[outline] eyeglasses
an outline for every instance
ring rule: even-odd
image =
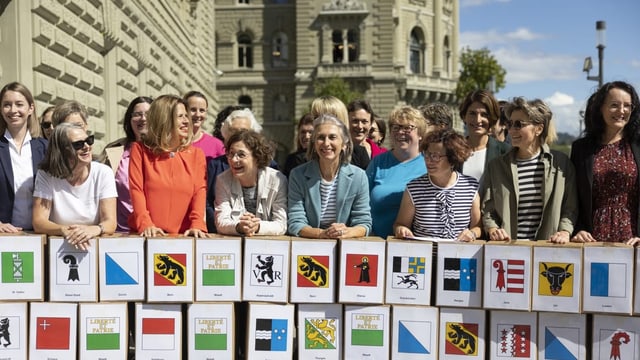
[[[631,112],[635,109],[635,105],[631,103],[625,103],[623,104],[615,102],[608,105],[608,111],[614,113],[619,111],[622,109],[626,112]]]
[[[417,127],[413,125],[400,125],[394,124],[390,126],[390,130],[393,132],[397,132],[396,133],[401,131],[407,133],[409,133],[416,129]]]
[[[529,126],[527,125],[532,125],[532,123],[520,121],[521,120],[517,120],[515,121],[511,121],[507,122],[507,127],[510,129],[520,130],[524,127]]]
[[[433,152],[428,152],[424,151],[423,154],[423,155],[425,158],[426,159],[434,162],[438,162],[443,159],[446,158],[446,154],[437,153]]]
[[[42,122],[41,124],[41,128],[44,129],[48,129],[52,128],[52,122]]]
[[[146,111],[140,111],[136,112],[133,112],[132,114],[132,118],[139,118],[146,117],[147,113]]]
[[[239,160],[243,160],[247,158],[248,158],[249,154],[241,151],[242,152],[232,153],[227,153],[226,156],[228,160],[233,160],[236,156]]]
[[[71,144],[72,146],[76,151],[84,148],[85,143],[90,146],[94,144],[95,139],[94,135],[91,135],[86,138],[87,139],[72,142]]]

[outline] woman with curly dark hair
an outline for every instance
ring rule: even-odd
[[[480,223],[480,199],[478,193],[478,182],[474,177],[463,174],[455,170],[461,166],[471,154],[471,149],[463,136],[450,129],[446,129],[429,133],[420,146],[428,170],[426,174],[409,182],[403,195],[400,207],[394,226],[395,237],[402,238],[418,236],[472,241],[479,237],[481,232]]]
[[[229,235],[283,235],[287,229],[287,180],[283,174],[269,166],[273,156],[273,148],[268,141],[260,134],[250,130],[242,130],[231,133],[226,143],[226,154],[230,168],[219,175],[215,190],[215,220],[218,233]]]
[[[639,97],[633,86],[620,80],[604,84],[589,99],[585,113],[585,136],[572,144],[571,159],[576,169],[579,211],[579,216],[575,234],[570,240],[576,242],[622,242],[632,245],[640,242],[640,204],[639,200],[640,178],[639,174],[640,164],[640,141],[639,130],[640,122]]]

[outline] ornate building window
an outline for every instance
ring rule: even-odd
[[[449,43],[449,37],[445,35],[443,45],[443,72],[450,75],[451,70],[452,66],[451,61],[451,51]]]
[[[238,0],[238,3],[241,4],[249,4],[250,2],[250,0]]]
[[[424,57],[424,46],[422,33],[419,29],[415,28],[411,31],[409,46],[409,69],[411,73],[416,74],[420,74],[424,73],[423,61]]]
[[[333,63],[339,63],[354,62],[358,60],[358,35],[357,31],[351,29],[349,30],[335,30],[332,32],[333,54]]]
[[[280,32],[276,33],[272,40],[272,67],[284,67],[288,65],[288,36],[284,33]]]
[[[237,36],[238,56],[238,67],[243,68],[253,68],[253,54],[252,41],[250,36],[246,34],[241,34]]]
[[[242,95],[238,97],[238,105],[244,108],[248,108],[251,109],[252,107],[252,99],[250,96],[246,95]]]

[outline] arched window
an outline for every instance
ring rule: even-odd
[[[409,68],[411,73],[416,74],[423,74],[423,50],[422,33],[417,29],[413,29],[410,36],[409,51]]]
[[[248,108],[251,109],[252,107],[252,100],[250,96],[246,95],[240,95],[238,99],[238,105],[244,108]]]
[[[285,33],[279,32],[273,37],[272,42],[272,65],[275,67],[282,67],[288,65],[288,38]]]
[[[253,64],[252,41],[250,36],[246,34],[241,34],[237,36],[238,56],[238,67],[243,68],[252,68]]]

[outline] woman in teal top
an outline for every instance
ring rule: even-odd
[[[398,213],[403,193],[408,182],[427,173],[424,159],[419,150],[420,144],[427,131],[427,125],[421,111],[410,106],[400,106],[391,112],[389,118],[390,139],[392,150],[374,157],[366,170],[369,183],[371,211],[371,216],[373,221],[372,230],[374,235],[385,238],[393,233],[393,224]]]

